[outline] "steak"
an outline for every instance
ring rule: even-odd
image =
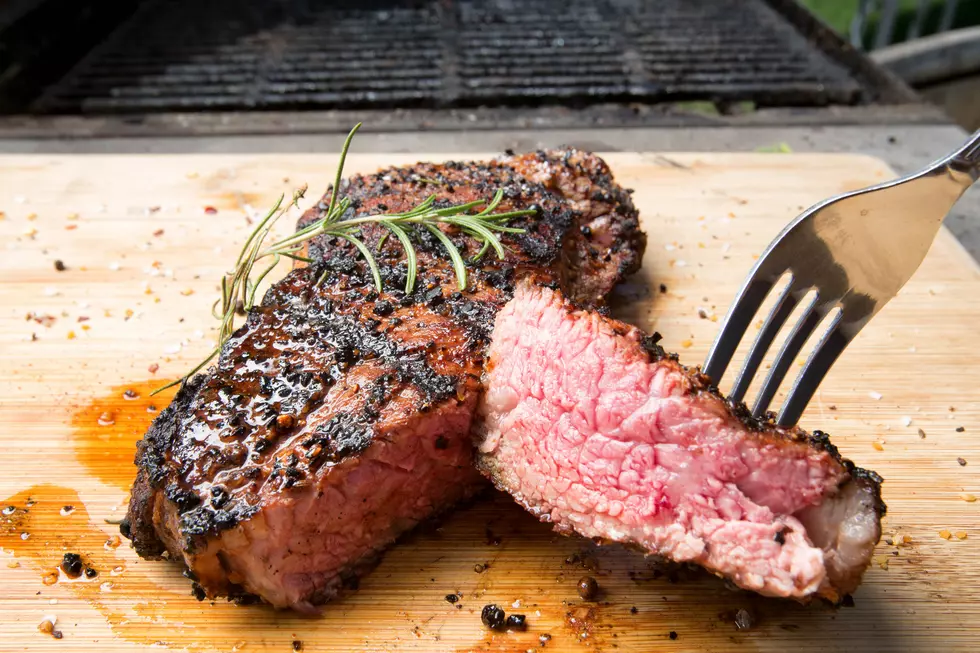
[[[777,427],[770,421],[753,420],[743,405],[726,401],[703,375],[682,365],[636,328],[587,310],[577,309],[556,290],[521,283],[513,299],[498,313],[484,370],[486,393],[480,407],[478,466],[493,482],[535,515],[559,531],[638,547],[646,552],[684,563],[695,563],[741,587],[771,596],[838,600],[856,588],[880,537],[880,520],[886,509],[880,498],[880,477],[843,459],[824,433]]]
[[[352,178],[342,189],[356,215],[406,211],[433,194],[438,206],[488,199],[503,189],[502,211],[535,207],[537,213],[508,223],[526,231],[501,237],[509,252],[502,262],[489,256],[469,265],[468,284],[463,292],[438,240],[422,228],[414,232],[419,268],[415,292],[403,293],[407,270],[399,243],[376,224],[363,227],[361,237],[376,254],[385,287],[378,293],[366,263],[346,240],[319,237],[307,247],[313,264],[295,269],[272,287],[222,349],[214,367],[186,382],[137,446],[137,473],[124,529],[141,557],[169,556],[186,564],[198,597],[257,595],[275,606],[311,611],[369,568],[380,551],[408,529],[472,494],[485,482],[474,467],[470,432],[482,386],[482,367],[495,315],[522,280],[560,289],[583,305],[598,306],[619,279],[638,267],[645,241],[628,193],[614,184],[607,166],[597,157],[570,149],[507,157],[484,163],[419,164]],[[445,232],[470,260],[479,245],[446,226]],[[321,217],[329,202],[329,193],[300,219],[301,227]]]

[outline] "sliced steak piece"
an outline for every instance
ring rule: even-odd
[[[592,311],[576,309],[555,290],[521,284],[514,297],[497,315],[485,370],[486,393],[480,407],[478,466],[499,488],[512,494],[522,506],[561,532],[638,546],[647,552],[679,562],[694,562],[742,587],[767,595],[801,598],[817,595],[836,600],[856,589],[880,535],[880,519],[886,509],[880,498],[880,477],[841,458],[826,436],[752,420],[743,406],[730,404],[702,375],[683,366],[635,328]]]
[[[538,215],[511,222],[527,231],[504,238],[510,252],[504,262],[487,257],[469,270],[470,285],[463,293],[437,240],[424,231],[416,233],[420,277],[413,295],[403,293],[406,269],[397,239],[387,238],[377,255],[386,287],[378,294],[365,263],[346,241],[318,238],[308,249],[316,263],[294,270],[274,286],[224,347],[215,366],[186,384],[137,446],[138,475],[131,496],[128,531],[139,554],[151,558],[166,553],[188,565],[203,597],[254,593],[276,606],[308,610],[334,596],[344,581],[363,571],[399,534],[474,492],[484,481],[472,464],[471,424],[481,389],[482,366],[494,317],[521,278],[564,288],[582,303],[599,304],[619,278],[637,267],[644,242],[629,195],[613,184],[603,163],[591,155],[565,150],[515,157],[487,163],[420,164],[353,178],[343,189],[360,214],[403,211],[435,193],[439,202],[458,204],[491,197],[499,187],[506,194],[499,211],[538,206]],[[370,247],[377,250],[382,229],[366,227],[361,235]],[[446,229],[468,256],[477,253],[474,243]],[[330,197],[303,216],[302,225],[318,217]],[[579,272],[568,268],[589,261]]]

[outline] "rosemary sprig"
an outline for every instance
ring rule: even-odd
[[[329,205],[320,219],[298,231],[269,245],[265,242],[274,225],[286,212],[290,206],[296,206],[305,193],[305,187],[294,192],[291,203],[283,207],[285,196],[281,197],[248,237],[236,261],[234,268],[221,279],[221,298],[212,306],[212,315],[220,321],[217,344],[205,359],[180,379],[154,390],[154,394],[185,381],[200,371],[215,358],[234,331],[236,314],[254,307],[259,286],[284,257],[309,263],[314,261],[299,254],[306,243],[319,236],[331,236],[347,240],[356,248],[367,263],[378,291],[383,289],[380,270],[372,250],[362,241],[361,226],[372,223],[379,224],[387,230],[376,246],[379,251],[389,235],[394,235],[403,248],[407,268],[405,293],[413,293],[418,273],[417,254],[410,235],[409,226],[425,229],[438,240],[451,260],[460,290],[467,288],[466,261],[453,240],[440,229],[438,225],[449,225],[476,240],[482,246],[471,262],[479,261],[491,248],[498,258],[504,258],[505,250],[498,233],[524,233],[523,229],[506,226],[509,219],[536,214],[536,209],[494,212],[504,197],[499,188],[490,200],[480,200],[444,207],[435,207],[436,196],[431,195],[407,212],[344,218],[351,206],[350,198],[340,197],[342,175],[347,154],[353,137],[360,127],[359,122],[349,133],[342,148]],[[260,261],[270,261],[254,279],[253,270]],[[325,272],[316,282],[323,283]]]

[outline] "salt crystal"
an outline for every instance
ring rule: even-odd
[[[58,603],[58,599],[54,598],[53,598],[49,600],[49,604],[52,605],[57,605]]]
[[[25,196],[21,195],[18,195],[13,198],[15,203],[20,204],[25,204],[27,200]]]
[[[906,416],[902,418],[902,425],[906,427],[910,426],[912,422],[912,418],[908,416]]]
[[[179,353],[182,347],[181,343],[177,343],[177,344],[169,346],[164,349],[164,354],[174,354]]]
[[[44,295],[49,297],[53,297],[59,294],[56,288],[51,286],[49,286],[44,288]]]
[[[205,335],[203,331],[198,329],[193,332],[193,334],[194,338],[198,340],[203,339]]]
[[[675,262],[676,267],[685,267],[687,264],[685,260],[680,259]]]
[[[722,245],[722,251],[726,253],[731,249],[731,244],[727,242]]]
[[[870,398],[876,401],[881,400],[883,396],[879,393],[874,391],[870,391],[868,394]]]
[[[112,271],[119,271],[121,267],[120,263],[116,261],[112,262],[108,265],[108,269]]]
[[[515,608],[520,608],[521,606],[521,601],[519,598],[512,603],[512,607]]]
[[[665,244],[663,248],[667,251],[674,251],[677,247],[672,244]]]

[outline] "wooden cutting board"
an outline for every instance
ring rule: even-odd
[[[636,554],[555,535],[500,495],[490,494],[397,544],[358,589],[312,618],[251,606],[196,601],[174,563],[141,561],[114,536],[127,499],[134,443],[165,399],[148,397],[148,390],[183,373],[211,347],[216,282],[249,231],[248,221],[293,187],[310,183],[309,203],[332,177],[336,157],[325,156],[9,156],[0,158],[0,361],[0,616],[0,650],[128,651],[146,647],[194,651],[661,651],[966,651],[980,648],[976,616],[980,601],[980,504],[967,501],[980,492],[980,352],[975,342],[980,315],[980,269],[944,230],[915,278],[854,343],[828,378],[802,423],[829,431],[846,456],[882,474],[888,510],[883,541],[852,607],[804,606],[729,590],[721,581],[691,570],[662,568]],[[832,194],[889,178],[891,172],[876,159],[850,155],[614,154],[607,157],[619,182],[633,189],[650,242],[642,272],[618,294],[617,313],[643,328],[663,332],[665,345],[691,364],[700,363],[737,285],[768,241],[803,207]],[[480,625],[479,610],[490,601],[528,617],[524,634],[491,634]],[[79,553],[98,576],[71,580],[55,570],[64,552]],[[347,171],[369,171],[416,157],[353,155]],[[586,574],[596,577],[603,593],[598,602],[584,602],[575,585]],[[56,616],[61,640],[37,630],[45,615]],[[746,631],[734,626],[740,609],[753,623]],[[454,605],[444,598],[455,591],[462,598]]]

